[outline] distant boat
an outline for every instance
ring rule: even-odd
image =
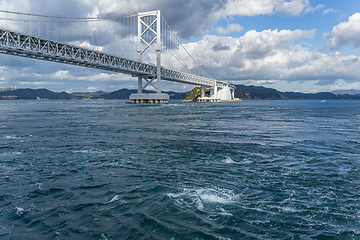
[[[322,100],[321,102],[326,102],[326,100]]]

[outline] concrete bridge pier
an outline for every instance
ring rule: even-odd
[[[131,102],[129,103],[136,104],[161,104],[168,103],[169,97],[167,94],[163,93],[157,94],[159,93],[137,93],[135,94],[131,94],[130,97]]]
[[[221,100],[228,101],[232,99],[230,88],[227,86],[225,86],[225,87],[219,90],[217,96],[218,94],[219,99]]]
[[[149,79],[141,76],[142,77],[138,77],[138,92],[136,93],[131,94],[129,98],[132,101],[128,103],[137,104],[161,104],[168,103],[169,97],[166,93],[162,93],[160,89],[161,89],[161,85],[160,84],[161,79],[162,78],[158,79],[154,77]],[[143,93],[143,90],[150,85],[155,89],[157,90],[157,93]],[[156,79],[157,81],[157,86],[155,86],[152,82]],[[143,81],[144,79],[147,83],[143,87]]]

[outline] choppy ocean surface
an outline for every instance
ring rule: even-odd
[[[234,103],[207,104],[174,102],[159,106],[142,106],[126,105],[124,101],[0,101],[0,239],[174,239],[360,239],[360,101],[246,101]]]

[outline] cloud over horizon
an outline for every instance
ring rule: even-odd
[[[304,45],[298,42],[313,38],[317,30],[265,30],[261,32],[252,30],[247,32],[240,38],[225,37],[206,35],[202,40],[195,43],[190,43],[185,46],[194,54],[198,60],[202,59],[203,65],[206,69],[210,69],[210,73],[216,77],[226,80],[271,80],[275,79],[288,81],[311,80],[318,80],[322,83],[334,83],[337,79],[342,79],[349,82],[357,81],[360,73],[360,64],[359,57],[354,55],[342,54],[337,52],[333,53],[325,54],[318,51],[311,51]],[[212,51],[205,50],[212,49]]]

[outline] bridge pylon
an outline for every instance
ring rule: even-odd
[[[135,103],[139,104],[150,103],[156,104],[163,103],[167,103],[170,97],[166,94],[161,92],[161,17],[160,10],[157,11],[147,12],[138,13],[138,61],[142,63],[142,57],[146,51],[150,49],[151,46],[156,44],[156,56],[157,60],[156,67],[156,72],[151,76],[148,75],[144,76],[138,75],[138,92],[130,95],[131,103]],[[143,93],[143,91],[147,86],[152,86],[156,91],[156,93]],[[143,79],[147,83],[143,86]],[[156,86],[152,83],[156,79]]]

